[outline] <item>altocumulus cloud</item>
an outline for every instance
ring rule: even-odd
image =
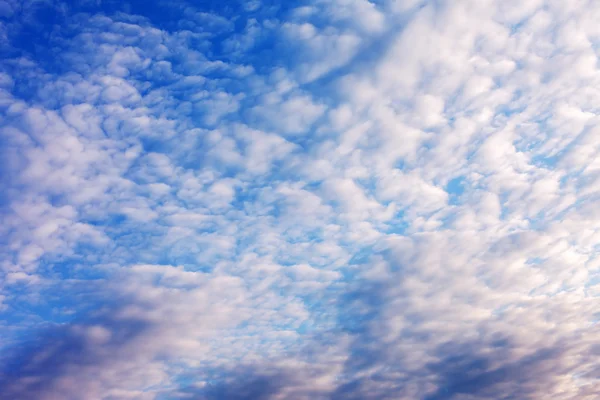
[[[445,0],[169,1],[60,1],[8,0],[0,3],[0,172],[0,399],[404,399],[445,400],[522,399],[596,399],[600,390],[600,329],[598,325],[600,214],[600,2],[580,0]]]

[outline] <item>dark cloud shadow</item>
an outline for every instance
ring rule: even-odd
[[[79,372],[87,368],[100,370],[115,360],[130,356],[130,345],[150,328],[150,324],[144,320],[132,318],[128,319],[116,318],[115,314],[127,304],[110,305],[100,304],[102,310],[89,317],[80,317],[69,323],[55,326],[39,332],[27,342],[13,349],[6,358],[4,365],[0,366],[0,399],[37,400],[46,394],[56,392],[63,393],[54,386],[62,379],[77,377]],[[90,382],[81,381],[82,388]]]
[[[465,343],[460,346],[449,346],[445,349],[441,349],[440,361],[428,366],[430,373],[437,377],[439,388],[436,392],[426,397],[425,400],[450,400],[459,395],[469,395],[475,398],[512,399],[531,399],[540,394],[539,389],[541,385],[548,389],[552,386],[554,378],[565,372],[560,369],[560,361],[563,355],[560,349],[553,348],[536,350],[532,355],[508,362],[498,362],[498,358],[505,357],[506,354],[491,355],[480,352],[490,347],[484,344],[478,348]],[[510,346],[505,346],[499,352],[511,352]]]

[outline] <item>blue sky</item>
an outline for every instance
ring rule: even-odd
[[[445,400],[523,399],[593,399],[600,390],[598,320],[600,213],[600,63],[600,3],[592,1],[532,0],[487,0],[121,1],[4,0],[0,5],[0,399],[406,399]]]

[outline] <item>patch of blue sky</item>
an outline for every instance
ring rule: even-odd
[[[400,211],[396,217],[393,220],[386,222],[384,229],[381,230],[389,235],[393,234],[394,235],[405,235],[408,231],[412,225],[409,219],[404,217],[404,211]]]
[[[499,193],[498,197],[501,205],[500,220],[505,220],[514,210],[506,205],[508,202],[510,195],[508,192],[504,191]]]
[[[465,187],[467,183],[465,176],[459,176],[450,180],[446,185],[445,190],[448,194],[448,201],[450,205],[457,205],[461,202],[461,197],[465,191]]]
[[[526,260],[526,264],[536,266],[543,264],[544,261],[545,263],[545,259],[541,257],[534,257]]]
[[[302,334],[313,334],[320,331],[324,332],[334,327],[336,317],[334,313],[326,312],[334,303],[340,291],[334,286],[326,289],[322,292],[311,295],[302,295],[297,298],[302,301],[303,305],[310,315],[310,317],[304,320],[290,324],[284,324],[279,327],[283,330],[290,330]],[[285,294],[284,290],[281,294]],[[298,340],[302,340],[300,336]]]
[[[514,103],[509,103],[496,108],[495,113],[495,118],[504,117],[511,117],[519,114],[526,110],[526,104],[520,105],[519,102],[521,95],[519,90],[516,90],[513,95],[513,99]]]
[[[102,246],[83,243],[79,243],[73,247],[72,252],[66,254],[55,256],[43,256],[39,261],[38,271],[39,276],[52,282],[67,281],[71,279],[75,280],[90,281],[103,279],[108,276],[107,272],[101,268],[89,267],[107,264],[109,259],[102,252]]]
[[[95,291],[99,286],[91,280],[88,285],[83,285],[72,278],[71,283],[67,282],[43,283],[39,287],[38,296],[31,298],[31,287],[26,283],[20,283],[12,284],[7,292],[9,296],[5,302],[8,307],[7,310],[0,310],[0,318],[10,328],[0,344],[6,341],[16,342],[22,344],[35,340],[33,334],[44,331],[49,328],[70,323],[85,316],[95,309],[106,305],[106,299],[98,298]],[[7,348],[5,355],[15,349]]]
[[[458,217],[458,215],[454,212],[449,212],[451,213],[446,213],[440,220],[441,223],[440,228],[441,230],[452,229],[456,228],[455,224]],[[448,207],[457,207],[452,205],[451,205]]]
[[[323,231],[321,228],[306,230],[295,230],[294,226],[291,227],[283,232],[283,236],[287,243],[294,244],[305,243],[309,243],[313,244],[322,243],[324,239]]]
[[[555,169],[557,164],[560,160],[560,155],[557,154],[549,156],[542,154],[538,154],[533,156],[531,160],[533,164],[537,165],[545,168],[551,170]]]

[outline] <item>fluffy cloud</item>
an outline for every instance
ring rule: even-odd
[[[598,264],[599,132],[598,5],[593,2],[529,1],[317,1],[300,4],[247,3],[229,6],[157,2],[151,6],[109,3],[9,2],[0,7],[3,58],[0,64],[1,185],[0,270],[0,397],[8,399],[226,399],[593,399],[598,391]]]

